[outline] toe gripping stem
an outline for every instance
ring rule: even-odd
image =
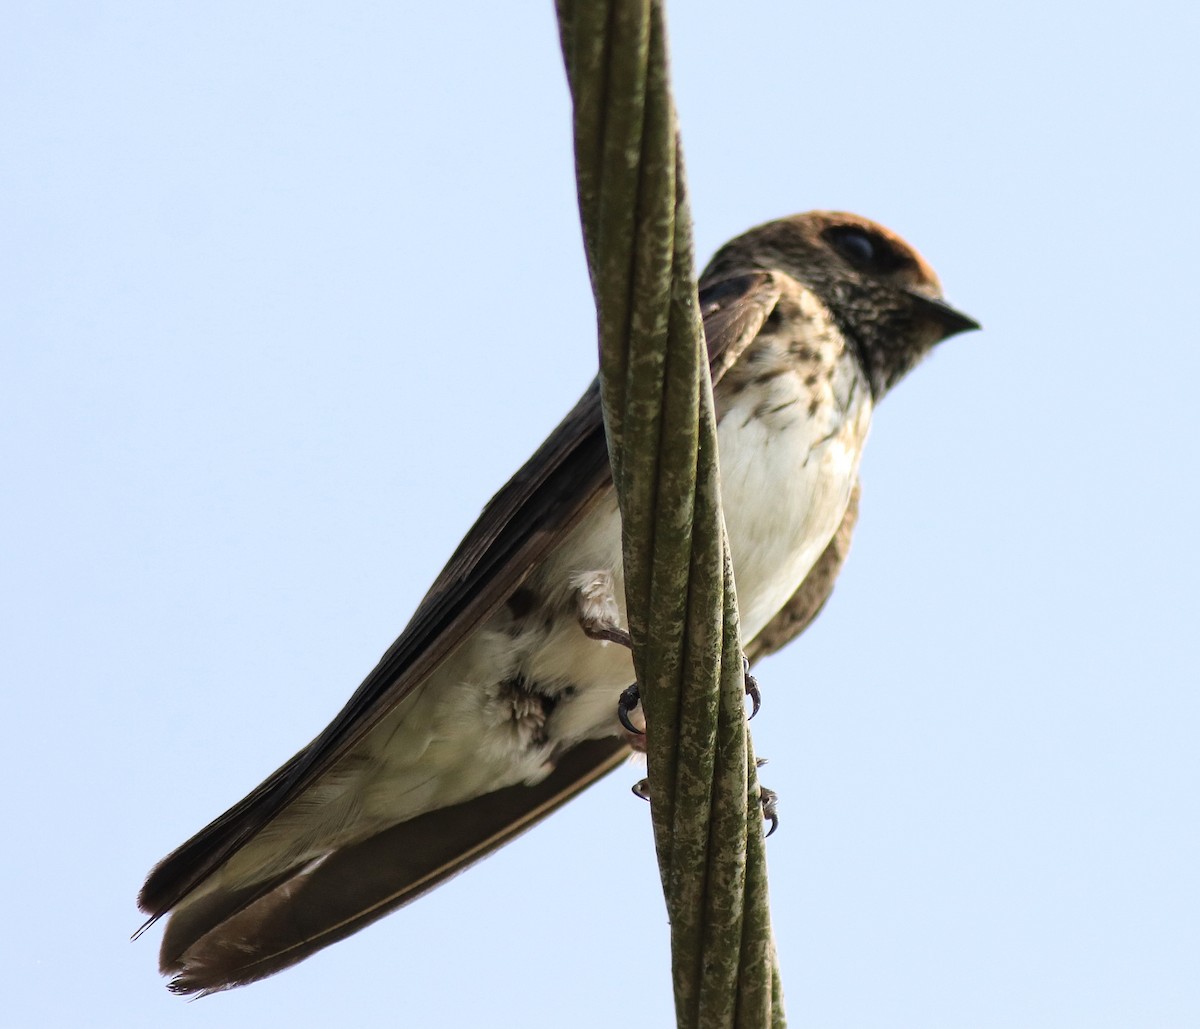
[[[628,731],[636,735],[644,735],[643,731],[634,726],[630,718],[631,713],[640,705],[640,691],[637,683],[633,683],[620,694],[617,712],[620,723]],[[751,699],[752,708],[748,718],[752,720],[761,708],[761,695],[757,679],[751,674],[749,660],[743,655],[743,671],[746,695]]]
[[[630,719],[631,713],[640,705],[640,691],[637,683],[635,682],[620,693],[617,711],[619,721],[626,730],[635,735],[644,735],[643,731],[635,726]]]
[[[745,693],[751,700],[753,706],[747,719],[754,719],[761,707],[761,695],[757,678],[751,673],[749,659],[743,654],[742,660],[743,664],[744,686]]]
[[[770,828],[765,834],[765,838],[769,838],[778,828],[779,820],[777,807],[778,803],[778,793],[759,784],[759,800],[761,807],[763,819],[771,823]],[[757,770],[767,763],[767,758],[758,758],[755,763]]]

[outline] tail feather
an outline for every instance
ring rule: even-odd
[[[160,971],[164,974],[178,973],[185,967],[184,955],[202,939],[232,920],[312,865],[311,861],[304,866],[281,873],[267,880],[251,884],[239,889],[225,888],[213,889],[190,896],[170,912],[160,947],[159,960]]]
[[[606,739],[582,743],[563,757],[549,776],[536,786],[513,786],[411,819],[272,879],[237,890],[215,889],[184,901],[172,914],[162,941],[161,964],[163,972],[174,975],[169,988],[180,994],[206,994],[263,979],[346,937],[426,892],[523,832],[618,764],[628,752],[622,740]]]

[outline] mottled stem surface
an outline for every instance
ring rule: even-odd
[[[649,0],[557,0],[562,43],[573,100],[578,189],[585,245],[598,311],[602,395],[610,455],[623,519],[626,595],[635,666],[647,723],[648,774],[655,839],[670,922],[677,1021],[680,1027],[765,1029],[785,1025],[780,981],[771,931],[759,791],[744,711],[744,683],[735,591],[721,509],[712,390],[697,298],[690,223],[675,114],[669,88],[662,4]]]

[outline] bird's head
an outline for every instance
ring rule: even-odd
[[[839,212],[814,211],[760,225],[729,242],[715,255],[705,272],[705,278],[757,269],[783,272],[805,285],[825,303],[854,348],[877,400],[902,378],[935,344],[957,333],[978,329],[980,324],[944,302],[938,277],[926,261],[906,242],[886,228],[857,215]]]

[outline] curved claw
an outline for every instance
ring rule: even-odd
[[[745,690],[746,695],[750,697],[752,702],[752,709],[747,720],[753,719],[761,708],[761,696],[757,680],[751,673],[749,660],[743,654],[743,663]]]
[[[626,730],[635,735],[644,735],[644,732],[633,724],[628,716],[640,705],[640,693],[638,684],[634,683],[621,692],[618,704],[617,713],[619,721]]]
[[[771,828],[765,833],[765,838],[769,838],[779,826],[779,819],[777,810],[778,796],[773,790],[760,786],[759,790],[761,807],[764,820],[770,820]]]

